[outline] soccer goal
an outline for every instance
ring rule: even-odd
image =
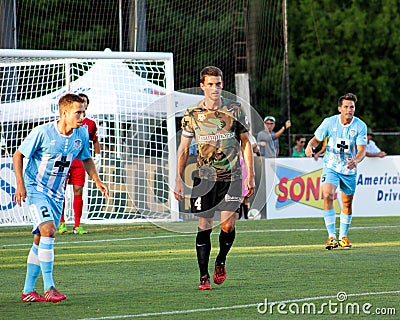
[[[178,206],[172,195],[173,189],[169,183],[175,179],[176,133],[175,115],[176,102],[173,97],[173,58],[171,53],[161,53],[97,52],[14,50],[0,50],[0,145],[1,149],[0,164],[0,226],[31,224],[27,207],[20,208],[14,203],[12,198],[15,191],[15,178],[13,172],[12,155],[33,127],[58,118],[58,99],[67,92],[76,93],[85,93],[89,98],[89,106],[86,114],[97,122],[102,158],[100,176],[110,189],[110,198],[105,201],[89,177],[85,189],[83,222],[127,222],[148,220],[175,221],[179,219]],[[66,221],[73,221],[72,204],[72,189],[66,188]]]

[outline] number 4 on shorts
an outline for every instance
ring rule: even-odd
[[[201,209],[201,197],[198,197],[194,203],[194,205],[196,208],[196,209],[200,211]]]

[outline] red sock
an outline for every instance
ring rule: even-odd
[[[74,217],[75,219],[74,228],[79,227],[83,209],[83,200],[82,195],[74,195],[74,201],[73,205],[74,211]]]
[[[60,223],[64,223],[65,222],[64,213],[65,207],[65,203],[64,201],[62,214],[60,219]]]

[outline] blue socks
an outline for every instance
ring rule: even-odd
[[[27,258],[27,269],[24,288],[23,291],[26,294],[31,292],[35,290],[34,288],[38,277],[41,270],[44,284],[44,291],[48,290],[52,286],[54,286],[53,276],[54,254],[54,240],[56,239],[42,236],[40,239],[39,246],[34,243],[33,244]]]
[[[330,209],[332,210],[325,210],[324,213],[324,217],[325,225],[329,235],[329,237],[336,239],[335,225],[336,215],[334,209]]]
[[[335,225],[336,215],[333,208],[330,210],[325,210],[324,213],[324,219],[327,231],[328,231],[329,235],[329,237],[336,239]],[[352,217],[352,215],[346,215],[342,212],[341,211],[340,216],[340,217],[339,239],[341,239],[344,237],[347,237],[348,231],[351,223]]]
[[[42,273],[44,285],[44,290],[47,291],[50,287],[54,286],[53,276],[54,254],[54,244],[55,238],[46,237],[42,236],[40,239],[38,253],[38,257]]]
[[[34,242],[33,244],[28,255],[27,262],[27,269],[24,288],[23,291],[26,295],[27,294],[31,292],[34,291],[35,284],[41,270],[38,255],[38,247]]]
[[[352,215],[345,215],[345,214],[341,212],[340,217],[340,226],[339,235],[339,239],[342,239],[343,237],[347,237],[347,234],[351,223],[352,217]]]

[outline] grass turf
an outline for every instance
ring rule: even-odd
[[[213,291],[197,291],[199,277],[194,244],[196,234],[185,232],[172,232],[168,230],[197,230],[194,222],[159,225],[85,225],[90,234],[82,235],[65,234],[56,236],[54,279],[57,287],[68,299],[57,304],[45,303],[20,303],[20,296],[24,281],[27,255],[32,241],[29,227],[0,228],[2,243],[0,254],[1,289],[0,294],[0,313],[2,319],[227,319],[280,319],[284,318],[301,319],[354,319],[369,318],[398,319],[400,310],[399,271],[399,239],[400,217],[359,218],[354,217],[349,235],[353,245],[352,250],[336,249],[328,252],[324,248],[326,233],[322,219],[289,219],[279,220],[237,221],[237,238],[227,260],[228,277],[225,283],[219,286],[213,284]],[[210,264],[210,274],[218,248],[218,226],[212,234],[212,250]],[[335,298],[339,291],[348,294],[347,300],[341,303]],[[286,302],[285,307],[275,304],[273,308],[262,305],[265,301],[272,303]],[[43,283],[40,276],[36,288],[39,293],[43,293]],[[368,310],[376,315],[366,314],[361,308],[368,303],[372,305]],[[359,314],[345,308],[360,306]],[[377,315],[378,311],[387,313],[381,316]]]

